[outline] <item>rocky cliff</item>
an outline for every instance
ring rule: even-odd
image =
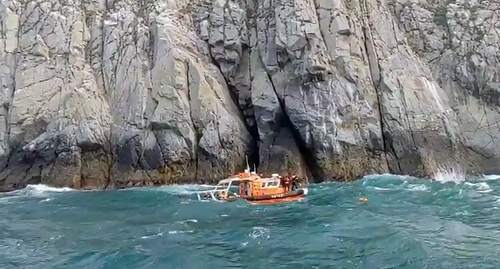
[[[0,3],[0,80],[2,105],[0,109],[0,184],[5,191],[36,183],[79,188],[109,188],[130,185],[188,182],[210,182],[241,170],[247,154],[260,172],[293,172],[316,179],[352,180],[366,174],[378,172],[423,175],[431,174],[442,166],[462,166],[470,171],[491,172],[499,170],[500,108],[500,1],[428,0],[204,0],[134,0],[5,0]]]

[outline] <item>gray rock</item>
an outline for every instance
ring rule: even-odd
[[[500,57],[499,53],[500,5],[498,1],[470,2],[386,0],[338,1],[270,0],[138,1],[122,0],[110,1],[6,0],[0,3],[0,190],[10,190],[37,183],[78,188],[114,188],[186,182],[212,182],[242,170],[247,155],[262,173],[293,173],[316,180],[353,180],[366,174],[386,172],[417,175],[431,175],[444,167],[460,166],[470,172],[498,172],[500,149],[495,146],[500,138]]]

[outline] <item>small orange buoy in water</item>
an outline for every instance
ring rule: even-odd
[[[361,197],[360,199],[359,197],[359,202],[364,203],[368,202],[368,199],[365,197]]]

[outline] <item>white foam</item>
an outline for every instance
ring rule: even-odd
[[[411,191],[428,191],[429,189],[426,185],[422,184],[412,184],[408,185],[408,190]]]
[[[386,191],[393,190],[389,188],[375,187],[374,185],[373,189],[381,191]]]
[[[152,235],[149,235],[141,236],[141,239],[149,239],[151,238],[163,236],[164,233],[162,232],[157,233]]]
[[[457,184],[461,183],[466,181],[466,172],[459,168],[442,168],[432,175],[432,179],[433,179],[438,182],[444,183],[449,182],[453,182]]]
[[[477,188],[478,192],[483,193],[488,193],[493,191],[489,185],[485,182],[480,182],[482,183],[477,183],[477,185],[475,185],[479,188]]]
[[[65,187],[61,188],[52,187],[45,185],[41,184],[38,184],[34,185],[28,185],[26,188],[19,190],[8,192],[9,195],[24,196],[44,196],[45,194],[57,192],[56,193],[66,192],[77,191],[77,190]]]
[[[173,185],[163,186],[158,188],[148,189],[151,190],[158,190],[167,192],[172,194],[181,195],[190,195],[194,193],[192,192],[213,188],[216,186],[212,185],[206,185],[188,184],[185,184],[181,185]]]
[[[492,195],[496,200],[493,202],[493,204],[500,205],[500,196]]]
[[[166,234],[189,234],[195,232],[192,230],[170,230],[166,231]],[[158,233],[147,235],[141,236],[141,239],[149,239],[157,237],[160,237],[165,235],[165,232],[156,232]]]
[[[47,186],[48,185],[38,184],[36,185],[28,185],[25,189],[30,191],[39,193],[48,192],[66,192],[75,191],[77,190],[66,187],[59,188]]]
[[[186,219],[188,220],[179,221],[180,224],[192,223],[196,223],[199,221],[195,219]]]
[[[47,202],[52,200],[52,198],[47,198],[40,201],[40,203],[42,203]]]
[[[15,200],[22,197],[23,196],[4,196],[6,197],[1,197],[0,199],[0,203],[5,204],[11,203],[16,201]]]
[[[478,191],[476,192],[483,193],[488,193],[493,191],[493,189],[485,182],[479,182],[475,183],[469,182],[465,182],[464,185],[472,187]]]
[[[178,230],[172,230],[167,232],[169,233],[167,234],[179,234],[192,233],[195,231],[191,230],[184,231]]]
[[[47,202],[51,200],[51,198],[47,198],[45,197],[50,196],[51,193],[61,193],[65,192],[78,191],[73,189],[65,187],[63,188],[50,187],[46,185],[40,184],[35,185],[28,185],[26,188],[5,193],[0,198],[0,203],[11,203],[23,198],[24,197],[41,197],[45,198],[39,202]]]
[[[483,175],[482,178],[482,180],[488,181],[493,180],[498,180],[500,179],[500,175]]]
[[[269,228],[261,227],[253,227],[252,230],[247,236],[254,239],[262,238],[265,239],[269,239],[271,235],[270,229]]]
[[[363,179],[374,179],[385,178],[389,177],[393,179],[406,180],[411,179],[415,179],[417,178],[407,175],[396,175],[388,173],[384,173],[382,174],[373,174],[365,176]]]
[[[391,187],[386,187],[368,186],[367,188],[373,189],[377,191],[393,191],[397,190],[418,191],[427,191],[430,189],[424,184],[410,184],[406,185],[407,181],[403,181],[403,184]]]

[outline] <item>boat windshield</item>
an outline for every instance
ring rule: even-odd
[[[262,181],[262,183],[261,187],[264,188],[275,188],[279,187],[280,183],[279,179],[271,178],[272,179],[267,179]]]
[[[239,182],[237,179],[232,179],[234,180],[224,180],[220,182],[219,183],[215,188],[215,190],[226,190],[227,188],[230,192],[234,192],[237,193],[239,189],[240,180]]]
[[[219,183],[216,187],[215,190],[223,190],[228,188],[229,184],[229,182],[225,183],[227,182],[223,183]]]
[[[239,193],[239,184],[235,184],[233,181],[233,185],[232,183],[228,191],[232,193]],[[237,181],[236,183],[238,183]]]

